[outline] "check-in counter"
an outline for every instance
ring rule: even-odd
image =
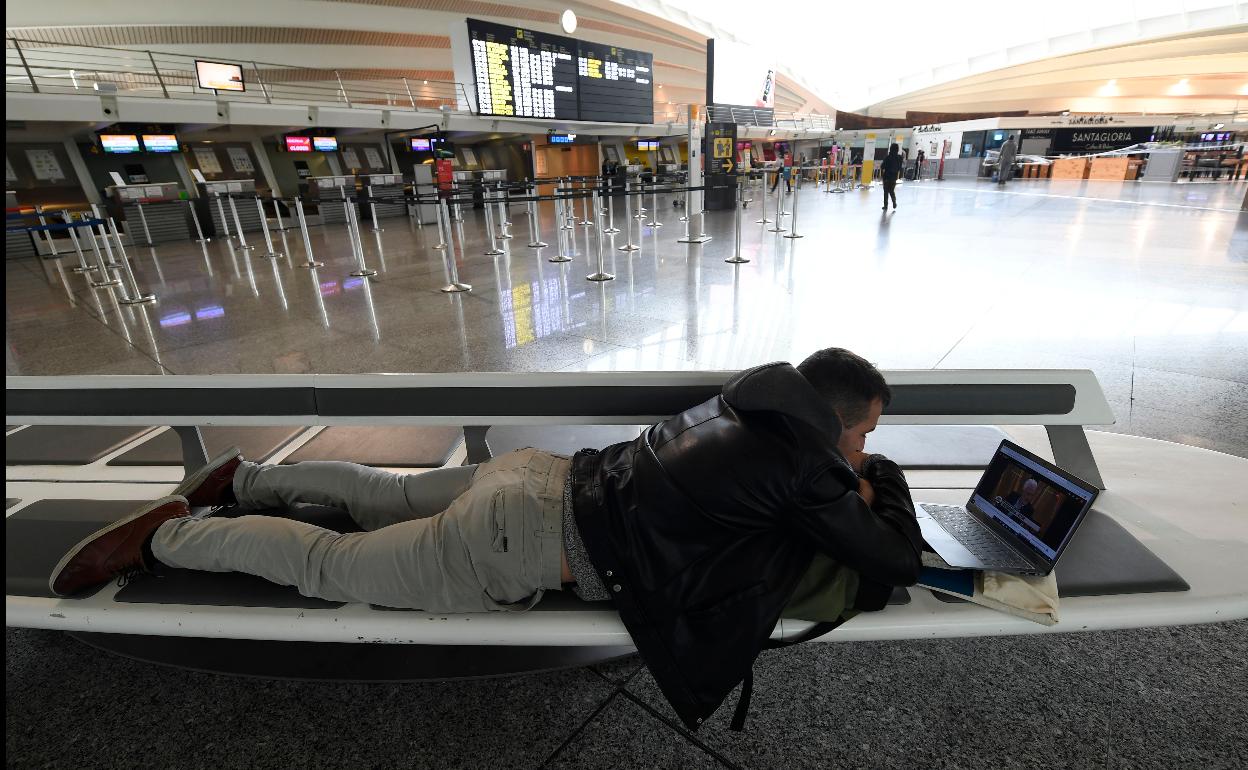
[[[404,201],[405,190],[402,174],[370,174],[359,176],[366,194],[371,198],[378,198],[396,201],[392,202],[371,201],[371,210],[377,219],[407,216],[407,207]],[[369,209],[362,213],[369,214]]]
[[[327,176],[309,177],[307,181],[309,197],[317,202],[322,224],[333,224],[346,222],[347,209],[342,204],[343,197],[354,195],[356,191],[356,177],[352,175]]]
[[[189,240],[193,238],[188,209],[180,185],[176,183],[158,183],[154,184],[116,185],[104,189],[114,211],[120,213],[125,222],[125,231],[131,243],[145,245]]]
[[[261,230],[260,215],[254,201],[256,190],[255,180],[224,180],[199,183],[200,197],[196,207],[201,223],[206,223],[208,230],[205,235],[209,237],[216,237],[225,233],[234,233],[241,224],[242,232],[252,232]],[[226,218],[223,227],[222,216]]]
[[[1055,180],[1080,180],[1088,178],[1090,161],[1085,157],[1071,157],[1059,159],[1053,162],[1051,178]]]

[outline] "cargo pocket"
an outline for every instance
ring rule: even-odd
[[[506,494],[508,490],[503,488],[496,491],[492,498],[490,506],[490,522],[492,530],[492,550],[497,553],[506,553],[509,549],[506,524],[507,518]]]

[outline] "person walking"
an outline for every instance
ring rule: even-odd
[[[897,204],[895,190],[898,177],[902,172],[904,163],[897,143],[892,143],[886,157],[881,166],[881,179],[883,184],[884,202],[882,210],[887,211],[890,198],[895,211]]]
[[[1005,184],[1012,170],[1012,166],[1016,156],[1016,146],[1014,140],[1014,136],[1010,135],[1000,149],[998,168],[998,185],[1001,186]]]

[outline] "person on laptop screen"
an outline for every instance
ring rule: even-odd
[[[1039,482],[1034,479],[1028,479],[1023,485],[1021,489],[1013,492],[1006,496],[1005,502],[1014,508],[1015,512],[1024,517],[1031,518],[1035,512],[1034,504],[1041,490]]]
[[[892,396],[884,377],[871,363],[847,350],[829,347],[798,364],[770,363],[735,374],[713,398],[648,428],[637,439],[567,457],[531,448],[503,454],[484,463],[405,475],[340,462],[306,462],[286,466],[249,463],[233,448],[184,480],[172,496],[155,501],[77,544],[52,572],[49,589],[58,596],[75,595],[121,574],[124,578],[169,567],[257,575],[311,597],[442,612],[524,611],[541,600],[545,591],[571,588],[584,601],[611,601],[660,688],[688,728],[696,729],[749,674],[754,661],[783,614],[835,623],[845,610],[882,610],[895,588],[918,580],[922,539],[908,486],[898,465],[882,456],[864,454],[865,442]],[[261,512],[306,502],[343,508],[364,532],[341,533]],[[230,505],[255,515],[191,517],[189,508]]]

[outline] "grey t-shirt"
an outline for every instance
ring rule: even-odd
[[[610,595],[590,561],[579,532],[573,511],[570,473],[564,484],[563,517],[563,540],[569,568],[576,582],[572,590],[577,597],[585,601],[603,601],[612,599]]]

